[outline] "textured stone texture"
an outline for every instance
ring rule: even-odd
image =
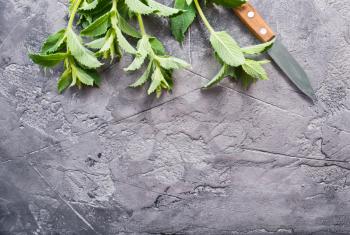
[[[38,0],[0,0],[0,234],[249,234],[350,234],[350,185],[349,181],[350,159],[350,0],[292,0],[252,0],[265,18],[280,35],[282,40],[309,73],[319,101],[313,106],[298,92],[273,64],[267,65],[271,80],[253,85],[248,91],[242,90],[237,84],[227,81],[217,88],[204,91],[199,88],[218,70],[203,24],[196,21],[182,47],[172,39],[166,19],[148,18],[147,30],[163,39],[169,52],[192,63],[192,69],[175,72],[176,84],[173,93],[159,98],[147,97],[143,89],[135,90],[126,87],[135,79],[135,74],[125,74],[121,69],[132,60],[126,56],[121,63],[105,68],[103,85],[100,89],[69,90],[62,95],[56,93],[56,83],[59,69],[45,72],[28,60],[26,52],[37,50],[45,37],[66,24],[66,1]],[[206,10],[213,25],[219,30],[227,29],[243,46],[257,42],[229,10],[214,8]]]

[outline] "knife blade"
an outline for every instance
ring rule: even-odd
[[[291,80],[295,86],[314,102],[315,102],[316,98],[315,93],[311,85],[308,77],[306,73],[300,65],[288,51],[279,39],[278,39],[273,31],[257,11],[250,3],[246,3],[240,7],[232,9],[235,13],[241,20],[260,41],[266,42],[276,39],[273,45],[267,52],[275,63],[276,63],[287,76]]]

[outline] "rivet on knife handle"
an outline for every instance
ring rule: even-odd
[[[275,36],[274,32],[272,30],[252,5],[248,3],[247,3],[239,7],[234,9],[235,14],[240,18],[255,35],[257,38],[263,42],[267,42],[273,39]]]

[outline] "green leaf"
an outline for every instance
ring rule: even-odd
[[[240,67],[235,67],[227,66],[226,64],[226,68],[225,72],[224,77],[230,77],[234,79],[238,79],[239,78],[239,74],[238,72],[240,69]]]
[[[155,71],[153,73],[151,78],[152,80],[151,84],[147,92],[148,92],[148,96],[149,95],[156,91],[156,90],[161,84],[163,80],[165,80],[163,75],[160,69],[156,66]]]
[[[238,7],[246,3],[248,1],[246,0],[209,0],[212,2],[216,4],[221,5],[225,7],[232,8]]]
[[[49,55],[43,54],[29,54],[29,56],[33,62],[42,66],[47,67],[52,67],[57,65],[58,64],[67,57],[67,54],[65,53],[56,53],[54,54],[47,54]]]
[[[185,61],[178,58],[172,57],[156,57],[157,62],[158,61],[162,68],[169,70],[170,69],[174,69],[187,68],[191,66]]]
[[[244,89],[248,89],[250,85],[256,81],[256,79],[252,77],[248,74],[243,71],[242,70],[240,77],[242,86]]]
[[[56,52],[61,46],[64,42],[65,38],[65,29],[63,29],[49,36],[48,37],[44,43],[41,49],[41,54],[47,54]]]
[[[74,58],[81,64],[89,68],[97,68],[101,66],[102,64],[98,61],[93,52],[92,52],[83,46],[81,39],[78,35],[76,35],[72,29],[68,29],[66,33],[67,37],[67,44],[70,51]]]
[[[205,88],[209,88],[213,86],[221,81],[225,78],[225,74],[227,69],[227,66],[228,65],[224,64],[219,71],[210,82],[205,85]]]
[[[90,76],[91,77],[94,79],[94,83],[98,88],[101,84],[101,78],[98,73],[94,70],[88,70],[87,72]]]
[[[149,79],[151,71],[153,64],[154,63],[150,62],[147,67],[147,68],[140,78],[137,81],[130,85],[130,87],[134,87],[133,88],[141,86]]]
[[[245,60],[244,56],[240,48],[232,37],[224,31],[220,31],[222,32],[213,32],[210,37],[210,42],[220,58],[227,64],[235,67],[239,66],[243,64]]]
[[[102,53],[107,51],[110,50],[110,49],[114,43],[115,37],[115,35],[113,31],[111,30],[106,34],[104,43],[100,50],[99,49],[99,53]]]
[[[137,38],[141,38],[141,34],[126,21],[123,17],[119,15],[119,26],[122,32],[132,37]]]
[[[125,0],[125,4],[127,5],[130,10],[130,11],[141,14],[149,14],[154,12],[154,9],[153,9],[145,4],[139,0]]]
[[[94,78],[89,74],[82,69],[77,66],[72,66],[72,71],[73,77],[75,77],[82,83],[89,86],[93,86],[94,84]]]
[[[187,5],[191,5],[193,1],[194,0],[186,0]]]
[[[268,50],[272,47],[274,42],[275,42],[275,39],[272,40],[268,42],[252,46],[242,48],[242,52],[246,54],[259,54],[264,52]]]
[[[108,29],[110,25],[110,12],[108,12],[100,17],[92,23],[87,27],[81,31],[81,35],[85,36],[89,36],[94,37],[104,34]]]
[[[149,7],[150,7],[155,10],[155,11],[157,15],[167,17],[175,15],[181,12],[181,10],[169,7],[159,3],[153,0],[147,0]]]
[[[103,46],[105,42],[105,38],[100,38],[98,39],[97,39],[86,44],[87,47],[94,49],[101,49]]]
[[[261,62],[248,59],[247,58],[245,62],[242,66],[243,69],[245,73],[246,73],[250,76],[256,79],[263,80],[268,80],[268,76],[265,70],[261,65],[262,64],[266,63],[266,61],[261,61]]]
[[[95,9],[98,4],[98,0],[93,0],[92,2],[88,2],[85,0],[81,5],[79,9],[80,10],[88,11],[91,10]]]
[[[132,71],[136,70],[140,68],[144,62],[144,61],[146,58],[150,48],[149,37],[145,35],[139,40],[137,48],[137,53],[133,62],[125,69],[123,70],[128,71]]]
[[[195,8],[193,4],[189,5],[187,5],[186,0],[175,0],[174,8],[185,10],[180,14],[171,18],[171,29],[173,36],[174,34],[175,39],[181,43],[184,41],[185,35],[189,27],[193,22],[196,16],[196,12]]]
[[[117,28],[116,31],[117,40],[119,44],[120,47],[127,52],[131,54],[135,54],[136,52],[136,51],[125,38],[119,28]]]
[[[166,53],[164,46],[161,41],[154,37],[150,37],[149,39],[149,43],[150,43],[152,49],[156,55],[165,55]]]
[[[57,89],[58,87],[58,92],[61,93],[66,89],[69,87],[72,82],[72,73],[71,69],[66,69],[62,74],[60,77],[59,81],[58,79]]]

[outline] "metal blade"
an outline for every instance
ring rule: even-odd
[[[316,98],[314,91],[311,85],[307,75],[303,69],[299,64],[292,56],[280,41],[276,40],[272,48],[268,52],[268,53],[274,61],[288,77],[298,88],[314,102]]]

